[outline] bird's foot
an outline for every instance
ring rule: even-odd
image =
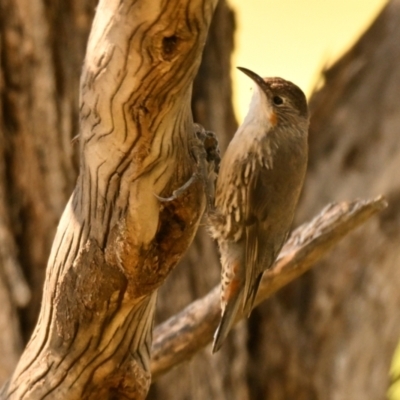
[[[219,170],[220,156],[217,137],[212,131],[206,131],[203,127],[198,124],[194,124],[194,131],[193,140],[190,148],[190,152],[195,162],[194,170],[195,170],[191,177],[184,185],[173,191],[172,195],[168,197],[164,197],[154,194],[155,197],[161,202],[170,202],[175,200],[180,196],[195,182],[199,180],[202,182],[207,200],[207,209],[212,211],[214,203],[215,180]]]
[[[207,200],[207,209],[212,210],[214,206],[215,181],[218,174],[220,163],[220,152],[217,138],[214,132],[206,131],[200,124],[195,124],[195,137],[191,152],[196,162],[197,170],[199,179],[202,181]]]
[[[166,198],[164,197],[159,196],[156,194],[153,195],[160,201],[163,202],[169,202],[175,200],[181,195],[198,179],[198,175],[197,173],[193,173],[193,174],[189,180],[183,185],[179,188],[173,191],[172,195],[171,196]]]

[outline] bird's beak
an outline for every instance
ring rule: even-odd
[[[264,91],[268,93],[270,92],[270,89],[269,88],[262,77],[261,77],[254,72],[246,68],[241,67],[237,67],[239,70],[248,76]]]

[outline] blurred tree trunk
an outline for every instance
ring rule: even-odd
[[[328,202],[361,197],[371,197],[381,193],[387,196],[389,207],[381,215],[344,240],[325,261],[257,309],[249,322],[249,386],[252,399],[298,399],[373,400],[384,399],[388,385],[390,362],[400,333],[400,293],[398,289],[400,278],[400,140],[400,45],[400,0],[394,0],[388,4],[374,23],[353,48],[324,74],[325,86],[311,98],[310,162],[307,179],[298,213],[298,222],[307,219]]]
[[[58,221],[75,183],[77,165],[71,140],[77,134],[78,112],[78,86],[83,57],[96,1],[92,0],[45,1],[41,0],[0,0],[0,213],[0,267],[1,275],[0,296],[4,306],[0,320],[1,337],[0,346],[0,382],[4,381],[11,373],[22,349],[22,340],[26,341],[35,325],[40,305],[45,268]],[[31,300],[20,314],[20,324],[17,320],[17,306],[24,306],[28,299],[26,283],[21,273],[22,269],[30,288]]]
[[[400,294],[396,286],[400,279],[400,181],[397,174],[400,169],[400,103],[397,98],[400,91],[400,0],[393,0],[357,45],[325,74],[326,85],[311,101],[313,116],[310,138],[310,164],[308,178],[298,216],[299,222],[311,217],[330,201],[387,194],[390,205],[379,221],[375,220],[347,239],[325,262],[257,309],[247,323],[240,324],[219,354],[211,356],[208,348],[188,363],[175,369],[155,383],[149,395],[150,399],[316,399],[383,399],[387,385],[390,359],[399,335],[399,317]],[[41,297],[44,271],[57,222],[74,185],[77,169],[75,154],[71,139],[77,133],[79,76],[96,0],[0,0],[0,299],[2,306],[0,322],[0,383],[9,376],[36,321]],[[231,101],[230,56],[233,46],[234,18],[226,2],[221,0],[216,13],[194,91],[193,106],[195,120],[217,133],[223,150],[236,128]],[[160,291],[158,321],[164,320],[191,301],[205,294],[219,279],[219,263],[216,249],[202,228],[191,249]],[[27,302],[28,296],[21,268],[31,291],[30,304],[19,315],[17,310]]]

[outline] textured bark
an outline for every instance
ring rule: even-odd
[[[156,196],[168,196],[187,181],[197,171],[200,160],[196,157],[198,144],[190,109],[192,82],[198,68],[208,28],[216,1],[154,1],[151,8],[142,1],[100,1],[89,40],[81,81],[80,110],[80,173],[76,186],[59,224],[48,265],[42,305],[38,324],[6,390],[8,398],[124,398],[141,399],[145,397],[150,382],[149,357],[156,291],[192,240],[205,206],[203,182],[198,178],[175,201],[161,202]]]

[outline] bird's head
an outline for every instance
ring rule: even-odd
[[[242,67],[237,68],[251,78],[256,84],[249,112],[246,118],[248,122],[255,119],[262,123],[268,123],[272,129],[277,126],[285,126],[289,124],[308,123],[308,109],[306,97],[301,89],[296,85],[281,78],[263,78],[252,71]]]

